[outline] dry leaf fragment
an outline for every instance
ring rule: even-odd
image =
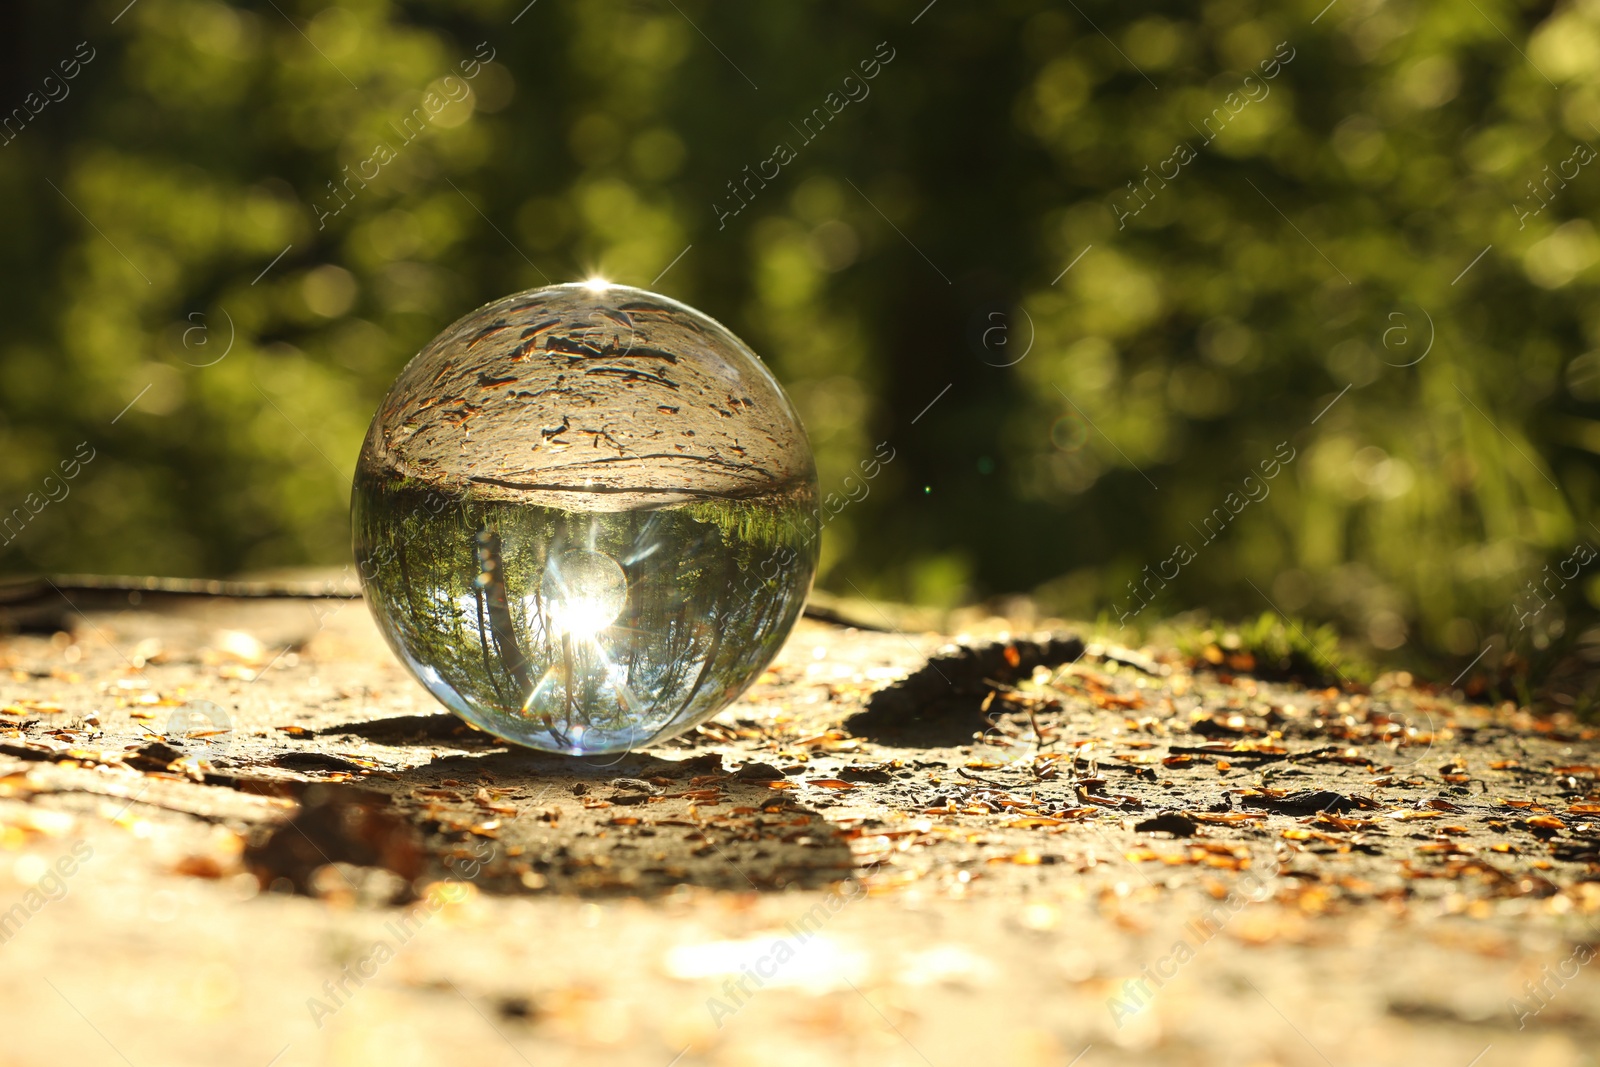
[[[486,787],[480,787],[474,796],[474,800],[481,808],[503,815],[514,815],[519,812],[515,805],[498,802],[488,791]]]
[[[1347,818],[1329,812],[1321,814],[1313,820],[1313,825],[1318,825],[1342,831],[1353,831],[1374,830],[1380,828],[1380,823],[1374,820]]]
[[[48,701],[39,701],[28,699],[21,699],[13,703],[0,708],[0,714],[19,715],[25,715],[31,713],[54,714],[63,712],[64,708],[59,704]]]
[[[1292,828],[1283,831],[1282,835],[1285,839],[1294,840],[1315,840],[1338,845],[1346,845],[1345,839],[1329,834],[1307,829]]]
[[[222,878],[225,872],[222,864],[213,857],[201,855],[189,855],[180,860],[172,869],[175,874],[214,880]]]

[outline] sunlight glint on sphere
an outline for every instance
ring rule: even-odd
[[[621,751],[666,739],[715,714],[739,695],[775,655],[801,611],[817,560],[816,475],[805,433],[779,384],[755,355],[719,323],[666,297],[596,279],[504,297],[454,323],[407,365],[374,417],[358,465],[352,503],[356,553],[367,599],[382,632],[407,668],[448,708],[487,731],[532,747],[577,754]]]
[[[551,592],[548,614],[557,632],[590,639],[610,625],[621,613],[626,604],[627,590],[626,577],[620,565],[608,555],[577,548],[566,553],[549,563],[544,584]],[[537,598],[528,598],[528,603],[537,607]]]

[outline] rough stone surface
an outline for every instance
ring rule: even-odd
[[[776,664],[738,704],[682,742],[612,760],[571,761],[510,748],[440,712],[383,648],[361,602],[156,598],[132,608],[108,594],[60,605],[61,632],[17,634],[0,644],[0,1064],[179,1064],[921,1064],[1558,1065],[1594,1063],[1600,988],[1587,961],[1600,905],[1600,747],[1590,727],[1457,703],[1449,692],[1390,675],[1364,690],[1257,680],[1235,655],[1194,667],[1166,649],[1123,650],[1058,635],[1004,635],[1000,619],[968,635],[880,633],[803,621]]]

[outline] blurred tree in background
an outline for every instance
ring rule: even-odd
[[[757,5],[699,0],[248,0],[99,0],[73,12],[32,0],[0,13],[1,190],[0,509],[23,509],[6,532],[5,569],[210,575],[349,559],[348,480],[370,414],[397,370],[433,334],[476,305],[517,289],[596,274],[670,293],[719,317],[750,342],[790,388],[816,446],[825,494],[886,440],[897,458],[827,530],[822,586],[942,604],[1013,591],[1036,592],[1046,609],[1137,623],[1196,604],[1238,616],[1268,608],[1334,621],[1375,645],[1470,657],[1497,632],[1541,647],[1571,637],[1600,600],[1600,568],[1567,562],[1591,542],[1600,487],[1600,241],[1592,223],[1600,189],[1600,4],[1375,0],[1061,5],[1043,0],[825,0]]]

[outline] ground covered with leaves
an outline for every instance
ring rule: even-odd
[[[1460,692],[1394,673],[1365,684],[1277,671],[1224,639],[1192,649],[1124,648],[1068,632],[1024,633],[997,617],[960,634],[907,633],[804,620],[774,665],[730,711],[676,742],[616,758],[569,759],[517,750],[444,714],[387,653],[360,602],[103,596],[63,597],[57,622],[0,644],[0,981],[6,1064],[588,1063],[1067,1064],[1593,1064],[1600,1003],[1590,964],[1600,916],[1600,740],[1590,725],[1464,701]]]

